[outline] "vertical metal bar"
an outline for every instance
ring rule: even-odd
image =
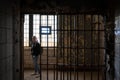
[[[101,44],[100,40],[100,36],[101,38],[100,33],[100,26],[99,17],[99,13],[98,15],[98,80],[99,80],[99,74],[100,62],[100,42]]]
[[[25,14],[21,14],[20,17],[20,27],[21,25],[20,30],[20,35],[21,33],[20,40],[20,54],[21,52],[20,57],[20,77],[21,75],[20,80],[23,80],[24,78],[24,70],[25,72],[24,67],[24,63],[23,65],[24,61],[24,46],[23,48],[24,44],[23,45],[24,41],[24,34],[23,36],[24,30],[24,24],[25,16],[24,18]],[[14,78],[15,74],[14,72],[12,77]],[[14,61],[13,61],[12,65],[15,66],[14,63]],[[15,36],[11,37],[14,39]],[[12,68],[14,71],[14,67]],[[15,17],[14,15],[13,19]],[[14,49],[15,45],[13,48]],[[14,50],[12,51],[14,52]],[[14,58],[12,59],[14,60]],[[14,30],[13,31],[14,33]]]
[[[79,33],[78,35],[79,31],[79,27],[78,29],[79,25],[77,24],[80,24],[78,17],[79,19],[79,15],[77,15],[77,22],[76,27],[77,25],[77,30],[76,35],[77,33],[77,39],[76,37],[77,41],[76,43],[77,43],[76,47],[77,45],[77,61],[76,59],[77,69],[78,69],[77,72],[77,80],[79,80],[78,75],[79,66],[78,59],[78,51],[79,53],[78,48],[78,41]]]
[[[92,37],[93,39],[92,34],[93,30],[92,25],[92,15],[90,15],[91,17],[91,22],[90,20],[91,26],[90,25],[91,29],[91,32],[90,30],[91,34],[91,69],[93,67],[92,64],[93,58],[92,57],[94,53],[93,50],[93,46],[92,45],[93,41]],[[91,80],[93,79],[92,76],[92,69],[91,72]],[[95,60],[95,59],[94,58],[94,60]]]
[[[70,60],[70,70],[72,68],[71,65],[71,56],[72,58],[71,54],[72,44],[71,46],[72,42],[71,43],[72,35],[71,37],[72,30],[72,25],[71,27],[72,23],[71,19],[72,21],[71,16],[70,14],[70,58],[69,56]],[[70,80],[71,80],[71,75],[72,77],[71,72],[71,70],[70,73]]]
[[[61,34],[60,35],[62,36],[60,38],[63,37],[63,34],[62,31],[63,29],[62,29],[62,15],[60,15],[60,26],[61,28],[60,28],[60,32]],[[60,46],[61,48],[60,48],[61,51],[60,52],[61,52],[61,57],[63,57],[63,49],[62,48],[63,48],[63,40],[65,40],[63,38],[61,39],[62,40],[62,43],[61,44],[62,46]],[[63,66],[61,66],[61,72],[60,72],[60,80],[62,80],[62,69],[63,69]],[[62,59],[62,58],[61,59]]]
[[[63,52],[64,50],[64,33],[63,35],[64,31],[63,20],[63,15],[61,15],[61,27],[62,31],[61,29],[62,37],[62,44],[61,42],[62,46],[61,48],[62,56],[61,54],[62,58],[61,57],[62,61],[62,67],[61,70],[62,68],[61,73],[61,80],[63,80],[63,72],[64,66],[63,68],[64,64],[63,62],[64,58]]]
[[[70,25],[69,27],[70,21],[70,15],[67,15],[67,27],[68,25],[67,29],[69,30],[68,33],[68,37],[69,35],[68,40],[69,41],[68,44],[69,45],[67,51],[68,52],[67,56],[67,60],[68,62],[67,63],[69,67],[70,62],[70,58],[69,60],[70,54]],[[69,80],[69,73],[70,73],[68,69],[67,71],[67,80]]]
[[[67,61],[67,65],[69,62],[68,55],[70,54],[68,53],[69,47],[69,36],[68,38],[69,34],[69,32],[68,28],[69,30],[68,25],[68,14],[67,16],[67,20],[66,18],[67,22],[66,24],[67,26],[67,31],[68,29],[67,34],[67,57],[66,55]],[[67,72],[67,80],[69,80],[68,75],[68,69]]]
[[[86,49],[85,46],[85,16],[87,15],[83,14],[84,19],[83,23],[84,21],[84,51]],[[84,54],[84,68],[85,66],[85,52]],[[86,79],[85,76],[86,78],[85,74],[85,70],[84,72],[84,80],[86,80]]]
[[[40,33],[40,44],[42,44],[41,41],[41,14],[40,16],[40,24],[39,29],[40,27],[39,31],[40,29],[39,33],[40,31],[39,35]],[[40,80],[42,80],[42,77],[41,74],[42,76],[41,71],[41,65],[42,67],[41,62],[41,54],[40,57]]]
[[[64,35],[67,35],[65,34],[66,33],[65,31],[67,30],[65,30],[65,25],[64,25],[66,21],[65,21],[66,16],[65,15],[62,16],[62,24],[63,24],[63,38],[64,38],[64,40],[63,40],[63,65],[65,65],[65,60],[64,59],[65,59],[65,47],[67,46],[65,45],[65,39],[67,38]],[[64,80],[64,73],[65,72],[64,69],[63,69],[63,76],[62,77],[63,77],[63,80]],[[63,67],[63,68],[65,68]]]
[[[75,38],[74,42],[75,40],[74,45],[74,53],[75,51],[74,56],[74,66],[73,64],[74,68],[74,80],[76,80],[76,31],[77,33],[76,26],[76,15],[74,15],[74,40]]]
[[[32,39],[33,33],[33,14],[29,14],[29,46],[31,46]]]
[[[47,37],[47,80],[49,80],[48,69],[48,34]],[[47,16],[47,28],[48,26],[48,14]]]
[[[55,42],[56,44],[55,39],[55,34],[56,36],[55,31],[56,31],[55,28],[55,14],[54,17],[54,31],[53,29],[54,33],[54,58],[55,56]],[[54,76],[53,74],[54,80],[55,80],[55,65],[53,63],[54,71]]]
[[[58,26],[59,22],[59,18],[58,20],[59,16],[57,13],[57,31],[56,29],[57,32],[57,45],[56,50],[57,48],[56,57],[56,69],[58,69],[58,52],[59,47],[58,46],[59,42],[58,38],[59,39],[58,37],[61,37],[59,36],[58,35],[60,35],[59,32],[58,28],[59,30],[59,24]],[[58,70],[56,72],[56,80],[58,80]]]
[[[104,56],[105,60],[105,70],[104,68],[105,74],[105,80],[106,80],[107,76],[106,78],[107,74],[106,76],[107,72],[106,74],[107,68],[107,61],[106,57],[107,59],[106,48],[106,40],[107,42],[106,38],[107,36],[106,31],[106,27],[104,25],[104,31],[105,37],[104,35],[105,42],[104,40],[105,52],[105,58]],[[106,16],[104,16],[104,23],[106,26]]]
[[[103,29],[102,27],[103,32],[102,36],[104,39],[103,41],[102,39],[103,45],[103,49],[102,53],[103,55],[102,57],[103,61],[102,59],[103,63],[102,61],[102,67],[101,65],[102,69],[102,73],[100,74],[102,77],[103,80],[105,80],[105,77],[106,73],[104,69],[105,69],[105,31],[105,27],[103,26],[105,22],[104,20],[104,16],[102,15],[101,15],[103,20],[102,24],[101,22]],[[102,74],[103,75],[101,75],[101,74]],[[103,51],[104,51],[104,52],[103,52]]]

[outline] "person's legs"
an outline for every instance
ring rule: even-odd
[[[36,70],[39,74],[40,71],[40,67],[38,63],[38,60],[39,56],[36,56]]]
[[[34,66],[35,72],[36,75],[38,71],[38,74],[40,72],[39,65],[37,62],[38,60],[38,56],[33,56],[32,55],[33,59]]]

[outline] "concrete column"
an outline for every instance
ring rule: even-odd
[[[19,45],[19,34],[20,36],[19,30],[19,26],[20,28],[19,23],[20,22],[19,19],[20,19],[18,9],[16,8],[17,9],[12,9],[15,8],[15,5],[20,6],[15,3],[19,0],[14,1],[12,0],[2,0],[0,3],[0,80],[15,80],[19,80],[20,75],[18,74],[17,73],[19,73],[20,61],[19,62],[20,58],[19,54],[20,54],[19,48],[20,50]],[[16,79],[13,77],[17,75],[18,75]],[[16,73],[14,71],[18,72]],[[13,14],[15,13],[16,15]],[[16,35],[13,35],[14,34]]]
[[[13,26],[12,21],[13,23],[12,14],[12,3],[11,1],[7,2],[7,0],[2,0],[0,3],[0,80],[13,80],[13,60],[12,62],[13,58],[13,37],[12,39],[13,35],[12,33],[13,31]]]

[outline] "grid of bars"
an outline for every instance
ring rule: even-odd
[[[55,15],[40,15],[41,17],[41,21],[40,19],[41,23],[40,25],[42,26],[46,26],[44,27],[49,26],[51,27],[51,34],[49,35],[41,35],[41,42],[42,44],[40,45],[48,47],[46,46],[52,46],[50,47],[58,45],[57,44],[57,32],[56,31],[57,27],[56,23],[57,25],[57,16]]]
[[[47,70],[46,75],[47,76],[46,80],[48,80],[50,79],[49,75],[49,66],[51,65],[55,66],[53,68],[53,73],[54,80],[100,80],[105,80],[105,75],[104,71],[105,65],[104,61],[105,57],[105,48],[104,39],[105,41],[104,34],[105,36],[104,31],[105,33],[103,18],[101,15],[57,15],[57,27],[58,25],[56,32],[57,30],[57,46],[54,46],[53,51],[54,58],[56,58],[56,63],[50,63],[49,60],[51,54],[52,53],[48,51],[52,48],[47,45],[46,53],[46,59],[47,63],[45,64],[43,63],[42,65],[42,60],[40,60],[41,62],[40,66],[45,65],[47,66]],[[81,72],[82,71],[83,71],[82,78],[79,77]],[[90,75],[89,79],[87,77],[87,73],[88,71]],[[40,80],[42,80],[42,78],[43,74],[40,75]],[[95,79],[94,71],[95,71],[97,75]],[[47,37],[48,41],[49,39],[47,35]],[[42,69],[41,70],[42,72]]]
[[[47,45],[53,47],[51,46],[56,46],[57,44],[57,30],[56,32],[57,26],[57,16],[55,15],[47,15],[33,14],[33,36],[36,36],[38,40],[38,42],[41,42],[41,46],[47,47]],[[29,14],[25,15],[24,20],[25,20],[24,27],[24,46],[29,46],[29,40],[30,42],[29,37],[29,15],[27,15]],[[44,35],[40,34],[40,26],[45,27],[50,26],[51,28],[51,34],[47,35],[49,34]],[[47,39],[48,36],[49,39]],[[46,32],[48,31],[43,31]]]
[[[38,25],[45,26],[53,26],[51,30],[53,35],[41,35],[36,37],[40,37],[42,43],[43,42],[47,44],[43,44],[46,46],[44,50],[45,50],[46,55],[43,55],[47,57],[43,60],[46,60],[46,64],[42,63],[42,56],[40,56],[40,66],[45,65],[46,65],[47,70],[45,74],[43,75],[47,75],[46,80],[50,80],[49,67],[51,65],[53,65],[53,75],[54,79],[53,80],[86,80],[87,74],[86,70],[87,72],[88,70],[90,75],[89,80],[105,80],[106,80],[104,71],[103,71],[105,67],[104,58],[105,60],[105,46],[104,42],[105,38],[105,32],[103,18],[101,15],[85,15],[81,14],[81,15],[41,15],[36,15],[33,17],[38,16],[40,17],[37,19],[36,20],[40,20],[40,24],[38,21]],[[50,63],[50,55],[54,55],[51,57],[55,58],[55,63]],[[36,34],[40,32],[35,30],[39,28],[35,26],[33,27],[37,28],[32,32]],[[81,72],[82,71],[83,71],[83,75],[82,73],[83,78],[82,79],[79,77]],[[97,77],[94,79],[94,70],[96,71]],[[49,44],[49,41],[53,42],[55,44],[51,45]],[[40,74],[40,80],[42,80],[43,74]],[[35,20],[35,18],[33,18],[34,22]],[[68,77],[65,77],[65,73],[66,75]],[[52,48],[52,52],[50,51]],[[72,74],[73,76],[73,77],[71,76]],[[36,24],[37,26],[37,21]],[[53,40],[50,39],[52,38]],[[42,67],[41,70],[42,72]],[[57,42],[57,46],[56,44]]]

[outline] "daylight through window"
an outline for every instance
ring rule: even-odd
[[[46,47],[47,46],[57,46],[57,16],[55,15],[45,15],[33,14],[33,36],[36,36],[38,38],[38,42],[40,42],[42,46]],[[29,46],[29,40],[30,42],[29,37],[29,16],[27,13],[24,17],[24,46]]]

